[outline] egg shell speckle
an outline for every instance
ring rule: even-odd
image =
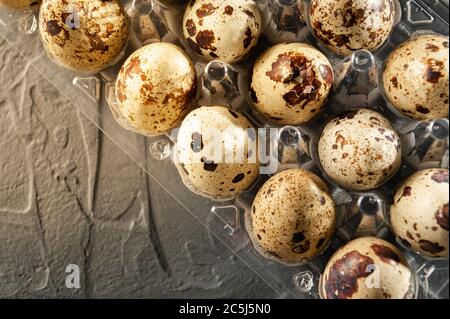
[[[412,298],[414,294],[413,275],[411,270],[405,259],[397,248],[385,240],[373,237],[363,237],[351,241],[337,251],[335,253],[328,262],[322,277],[319,289],[322,298],[327,299],[407,299]]]
[[[89,73],[97,72],[107,67],[117,59],[124,48],[128,38],[128,31],[127,18],[121,7],[119,1],[115,0],[106,1],[96,0],[43,0],[40,10],[39,25],[40,34],[45,48],[54,61],[66,68],[77,71]]]
[[[299,263],[307,261],[318,255],[326,249],[336,227],[336,218],[335,205],[326,185],[321,179],[312,173],[299,169],[290,169],[277,174],[270,178],[259,191],[254,200],[251,213],[253,235],[262,251],[286,263]]]
[[[188,5],[185,12],[183,22],[183,32],[191,49],[208,60],[219,59],[225,62],[232,63],[242,60],[251,50],[257,43],[261,33],[262,25],[261,15],[258,7],[254,0],[193,0]]]
[[[326,173],[335,181],[345,188],[353,190],[367,190],[379,187],[397,172],[401,164],[401,142],[398,134],[387,119],[379,113],[366,109],[359,109],[345,112],[332,120],[326,125],[321,135],[318,145],[318,151],[321,164]]]
[[[118,109],[122,116],[127,119],[132,128],[147,135],[156,135],[167,131],[176,126],[182,118],[193,99],[196,92],[196,73],[192,62],[183,50],[173,44],[165,43],[154,43],[143,47],[132,54],[123,65],[119,73],[116,84],[116,95],[118,103]]]
[[[388,98],[393,106],[405,115],[414,119],[419,120],[435,119],[448,117],[449,107],[449,37],[429,34],[430,35],[421,35],[406,42],[393,51],[387,59],[383,76],[383,88]]]
[[[449,231],[448,216],[449,194],[449,174],[448,170],[442,169],[427,169],[416,172],[412,175],[399,186],[395,194],[390,210],[390,217],[392,229],[405,246],[423,255],[431,257],[447,257],[449,252]]]
[[[325,105],[327,99],[331,92],[334,78],[332,67],[326,56],[311,46],[300,43],[292,43],[290,44],[279,44],[272,47],[262,54],[257,60],[254,66],[250,92],[252,101],[255,108],[270,120],[278,124],[289,125],[294,125],[306,123],[317,115]]]
[[[392,0],[312,0],[310,10],[310,17],[311,25],[315,35],[331,50],[338,54],[343,56],[350,55],[354,51],[362,49],[373,51],[377,49],[386,41],[392,30],[395,20],[395,6]]]
[[[259,163],[256,158],[256,152],[248,147],[251,136],[248,136],[246,130],[254,128],[246,117],[225,107],[216,106],[198,108],[189,113],[183,121],[178,134],[177,151],[179,166],[182,170],[181,174],[185,179],[185,184],[195,192],[214,199],[226,199],[233,198],[249,188],[259,176]],[[218,151],[215,147],[220,148],[220,153],[214,153]]]
[[[0,5],[4,5],[11,8],[16,9],[20,9],[29,7],[33,5],[39,4],[42,1],[38,0],[0,0]]]

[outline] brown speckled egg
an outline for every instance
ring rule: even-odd
[[[173,44],[157,42],[143,47],[132,54],[123,65],[119,73],[116,84],[116,94],[118,105],[118,109],[122,116],[127,119],[129,124],[133,129],[146,135],[155,135],[163,133],[173,128],[178,124],[195,95],[196,89],[196,73],[192,62],[183,50]]]
[[[447,257],[449,254],[449,222],[448,218],[449,208],[449,174],[448,170],[442,169],[425,169],[415,173],[403,182],[398,188],[395,194],[393,202],[390,209],[390,216],[392,229],[404,245],[421,254],[431,257]]]
[[[337,251],[335,253],[328,262],[324,272],[322,276],[319,289],[321,297],[325,299],[410,299],[414,297],[414,276],[409,266],[399,250],[387,241],[373,237],[363,237],[351,241]]]
[[[179,133],[176,147],[180,173],[186,185],[194,192],[215,199],[229,199],[235,197],[247,189],[255,182],[259,175],[259,163],[256,157],[256,150],[249,147],[250,141],[254,140],[252,135],[247,134],[247,129],[254,129],[248,119],[239,113],[225,107],[216,106],[198,108],[189,113],[183,121]]]
[[[383,75],[383,85],[385,93],[393,106],[405,115],[417,120],[435,119],[448,117],[449,107],[449,36],[431,35],[421,35],[406,42],[399,47],[388,57]]]
[[[398,134],[387,119],[378,113],[367,109],[359,109],[345,112],[335,118],[326,125],[319,140],[318,151],[321,164],[326,173],[335,181],[345,188],[353,190],[367,190],[379,187],[395,174],[401,164],[401,143]]]
[[[331,50],[340,55],[350,55],[353,51],[363,49],[372,51],[377,49],[386,41],[392,30],[395,20],[395,6],[392,0],[312,0],[310,10],[310,22],[315,35],[320,40]]]
[[[219,59],[225,62],[232,63],[242,60],[256,44],[261,33],[262,26],[261,15],[257,4],[252,0],[196,0],[191,2],[187,6],[184,16],[183,23],[183,29],[185,37],[191,49],[208,60]]]
[[[39,4],[42,1],[38,0],[0,0],[0,5],[4,5],[11,8],[16,9],[20,9],[30,7],[30,6]]]
[[[324,106],[331,91],[334,77],[332,67],[329,61],[321,52],[306,44],[298,43],[282,44],[273,46],[260,56],[254,65],[252,81],[250,92],[254,107],[266,117],[277,124],[290,125],[295,125],[307,122],[317,115]]]
[[[321,253],[326,249],[336,227],[336,218],[335,205],[326,185],[321,179],[312,173],[299,169],[290,169],[277,174],[270,178],[259,191],[253,203],[251,214],[252,235],[256,242],[255,248],[268,258],[277,260],[286,263],[299,263],[307,261]]]
[[[43,0],[40,10],[39,27],[40,33],[44,46],[52,59],[63,67],[85,73],[95,73],[107,67],[117,59],[123,50],[128,38],[127,19],[118,0],[105,1],[99,0]]]

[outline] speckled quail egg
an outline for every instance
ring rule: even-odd
[[[407,116],[417,120],[435,119],[448,117],[449,105],[449,37],[429,34],[430,35],[421,35],[406,42],[391,53],[387,60],[383,76],[383,84],[384,90],[388,98],[394,107]]]
[[[396,15],[394,0],[312,0],[310,10],[310,20],[313,31],[317,38],[323,42],[329,49],[340,55],[350,55],[353,51],[363,49],[372,51],[377,49],[385,42],[392,31]]]
[[[33,5],[39,4],[42,1],[40,0],[0,0],[0,5],[4,5],[8,7],[16,9],[20,9],[29,7]]]
[[[127,19],[118,0],[105,1],[99,0],[43,0],[40,11],[39,24],[40,33],[44,46],[52,59],[61,66],[69,69],[87,73],[95,73],[107,67],[119,57],[128,39],[128,30]]]
[[[239,113],[225,107],[216,106],[198,108],[189,113],[183,121],[179,131],[176,149],[180,173],[186,185],[194,192],[215,199],[229,199],[235,197],[250,187],[255,182],[259,175],[259,163],[256,158],[257,154],[251,141],[255,141],[256,134],[249,120]]]
[[[318,142],[318,151],[321,164],[326,173],[336,182],[345,188],[353,190],[367,190],[379,187],[395,174],[401,164],[401,143],[398,134],[387,119],[377,112],[366,109],[359,109],[345,112],[333,119],[325,127]]]
[[[324,106],[331,91],[334,77],[332,67],[329,61],[321,52],[306,44],[297,43],[279,44],[270,48],[258,58],[254,66],[250,94],[254,107],[266,117],[278,124],[288,125],[295,125],[307,122],[317,115]]]
[[[251,235],[256,243],[255,248],[268,258],[291,264],[308,261],[325,250],[335,230],[336,224],[336,218],[335,205],[326,185],[319,177],[307,171],[300,169],[290,169],[277,174],[270,178],[262,187],[257,194],[253,203],[251,214]]]
[[[373,237],[363,237],[351,241],[337,251],[335,253],[328,262],[321,279],[319,290],[322,298],[327,299],[410,299],[414,297],[414,276],[404,257],[398,249],[387,241]]]
[[[390,217],[392,229],[404,245],[421,254],[432,257],[446,257],[449,253],[449,225],[448,221],[449,203],[449,174],[448,170],[442,169],[426,169],[417,172],[412,175],[399,186],[395,194],[393,202],[390,209]]]
[[[184,115],[195,95],[196,89],[196,73],[192,62],[183,50],[173,44],[157,42],[143,47],[132,54],[120,69],[116,84],[116,94],[118,105],[118,110],[127,121],[131,128],[145,135],[155,135],[163,133],[175,127]]]
[[[196,0],[189,3],[186,9],[183,21],[183,30],[189,46],[193,51],[209,60],[215,59],[219,59],[225,62],[232,63],[242,60],[256,44],[261,33],[262,25],[261,15],[257,5],[254,0]]]

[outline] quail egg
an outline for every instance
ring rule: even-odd
[[[225,107],[216,106],[198,108],[189,113],[183,121],[179,131],[177,145],[178,167],[186,185],[194,192],[215,199],[229,199],[235,197],[250,187],[255,182],[259,175],[259,164],[257,160],[257,153],[253,146],[255,141],[256,133],[248,119],[239,113]]]
[[[385,93],[393,106],[405,115],[414,119],[419,120],[435,119],[448,117],[449,107],[449,37],[430,34],[419,36],[408,41],[399,47],[388,57],[383,75],[383,85]]]
[[[118,0],[105,1],[99,0],[43,0],[40,11],[39,24],[40,34],[45,48],[54,61],[66,68],[87,73],[95,73],[107,67],[117,60],[123,50],[128,38],[127,18],[122,9]]]
[[[309,45],[300,43],[293,43],[289,44],[279,44],[270,48],[258,58],[254,66],[250,94],[254,107],[266,117],[277,124],[290,125],[302,124],[310,120],[319,113],[324,106],[331,91],[334,77],[332,67],[325,55]]]
[[[179,122],[192,102],[196,92],[196,73],[192,62],[183,50],[173,44],[157,42],[143,47],[132,54],[120,69],[116,84],[116,94],[118,105],[118,110],[127,121],[131,128],[145,135],[157,135],[165,132],[175,127]]]
[[[373,51],[377,49],[385,42],[392,31],[396,15],[394,0],[312,0],[310,8],[310,20],[313,31],[317,38],[323,42],[329,49],[340,55],[350,55],[353,51],[363,49]]]
[[[390,215],[391,225],[394,232],[405,246],[421,254],[431,257],[447,257],[449,253],[449,225],[448,221],[449,203],[449,175],[448,170],[442,169],[425,169],[415,173],[403,182],[398,188],[395,194],[393,202],[390,209]]]
[[[328,262],[321,279],[319,290],[322,298],[327,299],[410,299],[414,297],[414,276],[409,266],[399,250],[387,241],[373,237],[363,237],[351,241],[337,251],[335,253]]]
[[[318,145],[318,152],[321,164],[326,173],[336,182],[345,188],[361,191],[379,187],[395,174],[401,164],[401,143],[398,134],[387,119],[378,113],[367,109],[359,109],[345,112],[331,120],[325,127],[320,137]]]
[[[261,33],[262,25],[261,15],[257,5],[254,0],[196,0],[187,5],[183,21],[183,30],[189,46],[193,51],[209,60],[215,59],[219,59],[225,62],[232,63],[242,60],[256,44]]]
[[[326,185],[319,177],[307,171],[300,169],[290,169],[277,174],[270,178],[262,187],[257,194],[253,203],[251,214],[251,226],[252,232],[251,236],[256,244],[255,248],[261,252],[263,256],[286,263],[301,263],[311,259],[325,250],[335,230],[336,224],[336,218],[335,205]]]
[[[11,8],[16,9],[20,9],[29,7],[33,5],[39,4],[42,1],[38,0],[0,0],[0,5],[4,5]]]

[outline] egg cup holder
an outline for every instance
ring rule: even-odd
[[[79,110],[93,122],[191,214],[229,248],[282,297],[319,298],[318,288],[321,274],[333,252],[354,237],[373,235],[386,239],[400,247],[416,275],[412,285],[414,298],[448,298],[448,259],[429,259],[409,251],[389,230],[389,202],[397,185],[405,178],[418,169],[432,167],[448,168],[449,146],[449,119],[418,122],[404,117],[390,105],[379,85],[385,59],[390,52],[405,40],[423,33],[435,33],[448,35],[448,7],[439,1],[399,0],[397,22],[387,42],[374,53],[363,50],[354,52],[351,56],[342,58],[332,53],[316,40],[311,31],[305,13],[308,9],[309,1],[284,0],[257,0],[263,15],[264,34],[255,50],[244,62],[231,65],[218,60],[205,62],[189,49],[182,36],[181,22],[183,11],[179,5],[163,5],[155,0],[127,0],[122,2],[130,18],[130,35],[127,47],[119,61],[97,74],[81,74],[55,67],[49,60],[39,38],[37,9],[13,11],[0,9],[0,33],[28,62],[27,67],[35,68],[47,79]],[[115,81],[119,68],[126,57],[141,46],[158,41],[171,42],[184,47],[194,62],[198,78],[197,96],[192,107],[214,105],[227,106],[245,115],[268,136],[264,165],[267,174],[261,175],[252,187],[237,198],[207,199],[191,194],[200,192],[187,183],[173,153],[177,130],[158,136],[144,136],[133,131],[119,114],[115,97]],[[276,257],[263,254],[252,237],[250,210],[254,196],[262,184],[277,171],[299,167],[312,171],[322,177],[329,187],[338,208],[338,229],[326,251],[309,262],[293,265],[282,264]],[[256,56],[271,44],[294,41],[310,43],[326,54],[335,71],[335,83],[332,95],[324,112],[306,125],[279,127],[268,121],[252,108],[249,84],[251,68]],[[318,160],[317,149],[318,136],[327,121],[342,111],[359,107],[371,108],[385,115],[401,135],[403,163],[396,175],[380,188],[366,192],[349,192],[335,184],[323,171]],[[209,201],[211,210],[198,209],[198,201]]]

